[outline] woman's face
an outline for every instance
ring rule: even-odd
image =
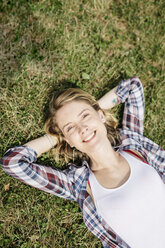
[[[97,111],[91,106],[85,102],[83,101],[73,101],[71,102],[66,104],[57,111],[56,118],[59,127],[63,133],[66,140],[70,145],[72,147],[74,147],[80,151],[89,154],[93,151],[97,151],[99,145],[101,145],[107,136],[107,132],[106,128],[104,124],[105,120],[105,116],[101,110]]]

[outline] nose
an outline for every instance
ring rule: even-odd
[[[79,127],[79,134],[80,132],[83,136],[87,131],[88,133],[88,126],[80,124],[79,123],[78,129]]]

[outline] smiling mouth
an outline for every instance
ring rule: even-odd
[[[95,131],[84,140],[82,141],[85,143],[87,143],[91,141],[96,135],[96,131]]]

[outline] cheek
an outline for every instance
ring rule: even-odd
[[[94,122],[93,120],[93,123],[90,124],[97,127],[100,129],[104,129],[105,127],[105,125],[103,121],[99,118],[97,118],[97,120],[96,118]]]
[[[80,139],[79,135],[75,132],[72,133],[72,134],[67,137],[68,143],[72,145],[72,146],[76,146]]]
[[[98,127],[98,131],[99,129],[102,134],[106,134],[107,136],[107,129],[105,125],[102,121],[99,121],[97,127]]]

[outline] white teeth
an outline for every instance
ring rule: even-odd
[[[94,135],[94,133],[92,133],[89,137],[84,140],[84,142],[85,142],[91,139]]]

